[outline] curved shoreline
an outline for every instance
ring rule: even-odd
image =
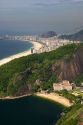
[[[53,93],[48,93],[50,94],[46,93],[39,93],[39,92],[35,94],[37,96],[43,98],[48,99],[60,104],[66,106],[64,107],[69,107],[73,105],[74,104],[70,102],[70,100],[62,96],[57,95],[59,94]]]
[[[38,92],[34,94],[28,94],[20,96],[15,97],[11,96],[4,97],[0,98],[0,100],[12,100],[19,99],[33,95],[34,96],[36,96],[44,99],[48,99],[50,101],[55,101],[53,102],[58,103],[66,107],[69,107],[73,105],[74,104],[70,102],[69,99],[66,98],[62,96],[57,95],[59,94],[53,93],[48,93],[50,94],[46,93],[40,93]]]
[[[0,100],[12,100],[19,99],[33,95],[31,94],[25,94],[27,95],[17,96],[16,97],[10,96],[3,97],[1,98],[0,96]]]
[[[51,93],[50,94],[44,93],[38,93],[34,94],[34,95],[47,99],[48,99],[63,105],[67,107],[69,107],[73,104],[71,103],[70,102],[67,98],[57,95],[59,94]],[[25,51],[14,55],[8,57],[1,60],[0,61],[0,66],[1,66],[15,59],[25,56],[31,55],[31,53],[32,55],[31,50],[27,50],[29,51]],[[0,100],[10,100],[19,99],[25,97],[27,97],[33,94],[27,94],[25,95],[15,97],[9,96],[0,98]],[[33,41],[35,42],[30,41],[33,45],[34,48],[38,50],[44,45],[40,43]],[[27,40],[26,41],[27,43]]]
[[[0,66],[1,66],[15,59],[17,59],[21,57],[31,55],[32,53],[31,54],[31,49],[28,50],[17,54],[16,54],[8,57],[0,60]],[[38,50],[42,47],[42,46],[43,45],[38,42],[37,42],[33,41],[35,42],[30,41],[28,42],[32,43],[34,48]],[[26,41],[27,43],[27,40],[23,40]]]

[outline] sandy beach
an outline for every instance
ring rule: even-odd
[[[50,99],[51,100],[59,103],[67,107],[68,107],[72,106],[72,102],[71,104],[70,102],[67,98],[57,95],[59,94],[53,93],[48,94],[46,93],[36,93],[35,95],[46,99]]]
[[[62,96],[57,95],[59,94],[53,93],[48,94],[46,93],[40,93],[38,92],[34,94],[33,95],[43,98],[54,101],[55,102],[59,103],[67,107],[69,107],[73,105],[73,103],[69,103],[71,102],[66,98]],[[33,94],[27,94],[25,95],[15,97],[11,96],[3,97],[1,98],[0,96],[0,100],[11,100],[18,99],[30,96]]]
[[[59,103],[67,107],[69,107],[73,105],[73,103],[72,103],[66,98],[62,96],[60,96],[56,93],[48,93],[50,94],[46,93],[40,93],[38,92],[34,94],[33,95],[43,98],[54,101],[55,102]],[[24,95],[15,97],[11,96],[3,97],[1,98],[0,96],[0,100],[10,100],[19,99],[25,97],[31,96],[33,94],[28,94]]]
[[[17,54],[16,54],[8,57],[1,60],[0,61],[0,66],[1,66],[13,60],[21,57],[26,56],[31,54],[31,49],[28,50]],[[37,50],[39,50],[42,46],[43,45],[39,43],[34,41],[35,42],[30,41],[33,45],[33,47]],[[26,42],[28,42],[27,40]]]

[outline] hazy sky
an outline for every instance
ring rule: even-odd
[[[67,33],[72,32],[76,30],[81,27],[82,29],[83,25],[83,0],[0,0],[0,33],[11,33],[15,32],[24,33],[38,33],[36,34],[50,30],[54,30],[59,33]]]

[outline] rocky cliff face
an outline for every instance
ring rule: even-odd
[[[57,76],[59,81],[66,80],[72,80],[76,78],[76,77],[82,73],[83,73],[83,48],[78,49],[73,55],[72,57],[69,61],[63,60],[65,61],[61,61],[58,74]]]

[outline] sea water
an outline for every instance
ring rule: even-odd
[[[28,50],[32,47],[32,43],[28,42],[29,41],[25,41],[11,40],[0,40],[0,59],[1,59],[14,55],[24,51]]]
[[[60,117],[60,115],[63,109],[64,108],[60,105],[51,101],[40,98],[39,97],[29,96],[30,97],[25,97],[20,99],[10,100],[0,100],[0,124],[3,125],[54,125],[56,122]]]

